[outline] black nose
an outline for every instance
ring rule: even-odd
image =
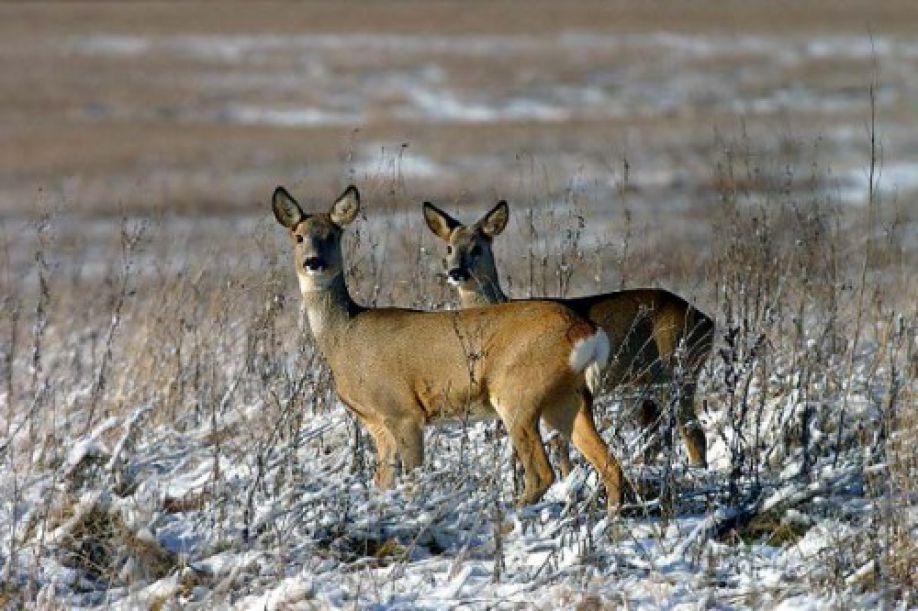
[[[325,261],[319,257],[309,257],[305,259],[304,264],[305,269],[312,271],[320,271],[325,269],[326,267]]]
[[[448,271],[448,275],[449,279],[456,282],[460,282],[467,281],[470,277],[469,272],[462,268],[453,268]]]

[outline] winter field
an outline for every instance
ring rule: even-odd
[[[47,4],[0,6],[0,426],[0,608],[245,609],[915,608],[918,598],[918,191],[918,8],[907,2],[850,3],[683,5],[661,14],[640,3],[530,4],[379,3],[282,5]],[[324,210],[349,181],[364,194],[362,215],[346,232],[347,280],[361,303],[436,309],[456,306],[440,262],[445,248],[425,227],[419,204],[428,199],[470,222],[503,197],[512,205],[510,227],[494,243],[505,289],[514,296],[587,294],[640,286],[663,286],[690,299],[717,320],[716,345],[700,380],[696,406],[708,436],[708,470],[690,468],[680,442],[645,463],[633,412],[643,388],[623,387],[598,398],[599,427],[638,494],[609,516],[595,474],[575,452],[576,469],[536,505],[518,510],[512,502],[521,485],[508,440],[493,422],[427,428],[425,465],[385,492],[373,487],[373,442],[338,401],[302,314],[287,237],[270,214],[270,193],[283,183],[312,211]]]

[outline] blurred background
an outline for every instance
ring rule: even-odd
[[[373,205],[409,212],[392,222],[422,232],[418,203],[428,198],[470,221],[500,198],[508,199],[515,212],[511,233],[520,231],[523,210],[561,209],[576,203],[584,244],[611,246],[630,234],[644,251],[645,281],[660,282],[679,260],[688,268],[704,263],[717,204],[728,165],[745,166],[742,188],[824,193],[842,207],[864,206],[868,189],[870,86],[874,88],[882,167],[880,187],[909,208],[918,183],[918,10],[914,2],[751,2],[685,3],[635,2],[391,2],[337,3],[33,3],[0,5],[0,216],[4,230],[14,235],[40,211],[96,222],[80,226],[80,234],[105,231],[98,223],[128,215],[180,219],[177,232],[204,218],[244,224],[267,216],[267,199],[275,184],[286,184],[309,205],[325,206],[346,183],[354,181],[365,191],[369,222],[380,221]]]

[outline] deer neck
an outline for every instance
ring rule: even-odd
[[[306,314],[309,325],[317,345],[326,357],[330,358],[337,348],[347,329],[349,323],[360,311],[359,306],[352,300],[345,283],[343,274],[338,274],[328,286],[318,290],[302,290]]]
[[[507,302],[508,298],[501,289],[499,281],[496,275],[488,276],[494,280],[482,280],[476,283],[475,288],[459,288],[460,301],[463,308],[478,307]]]

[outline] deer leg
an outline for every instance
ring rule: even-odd
[[[565,405],[564,398],[558,398],[552,402],[551,406],[543,411],[542,418],[546,425],[558,433],[549,443],[550,447],[559,454],[559,467],[562,477],[567,477],[572,469],[569,452],[570,441],[575,417],[580,405]]]
[[[670,406],[676,410],[676,420],[679,431],[687,450],[690,462],[693,466],[706,467],[706,441],[704,432],[697,418],[694,408],[695,380],[702,363],[710,349],[710,335],[705,336],[703,329],[682,329],[688,322],[678,325],[657,325],[653,331],[659,354],[668,356],[665,368],[666,376],[679,392],[678,406]],[[687,351],[680,350],[680,338],[684,341]],[[671,431],[667,431],[666,439],[671,441]],[[692,332],[685,334],[687,330]]]
[[[517,506],[526,506],[539,500],[556,479],[549,462],[548,457],[539,432],[537,418],[531,418],[523,422],[515,422],[507,418],[502,413],[502,419],[511,437],[514,449],[524,469],[524,490],[517,502]]]
[[[386,427],[381,422],[370,422],[361,418],[374,441],[377,451],[377,467],[374,479],[376,486],[382,489],[390,489],[394,484],[397,464],[396,459],[396,448],[393,437]]]
[[[652,399],[643,399],[639,411],[639,423],[645,439],[644,443],[643,456],[644,464],[651,464],[661,449],[661,440],[659,434],[659,429],[661,418],[661,413],[658,403]]]
[[[623,474],[620,464],[610,452],[596,429],[591,407],[592,401],[587,394],[583,399],[582,406],[578,411],[574,420],[572,439],[573,443],[593,466],[602,479],[607,493],[607,507],[610,511],[622,503],[623,496],[622,490]]]
[[[562,478],[566,478],[572,470],[572,465],[569,452],[569,440],[559,435],[551,439],[549,443],[551,447],[558,456],[559,458],[559,468]]]
[[[706,454],[706,441],[705,434],[694,409],[694,401],[695,387],[694,383],[686,383],[681,386],[679,411],[678,416],[679,430],[688,453],[691,466],[707,468]]]
[[[423,464],[424,457],[423,436],[423,429],[417,422],[405,419],[390,424],[404,471],[407,472],[419,467]]]

